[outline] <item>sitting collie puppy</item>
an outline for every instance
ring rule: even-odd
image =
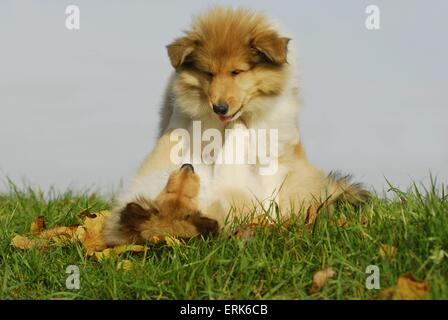
[[[159,141],[141,167],[131,185],[121,199],[106,224],[105,233],[106,242],[111,245],[150,240],[154,236],[166,234],[183,237],[190,237],[200,234],[216,233],[230,215],[242,216],[261,208],[267,203],[275,202],[283,219],[288,219],[291,214],[300,214],[312,207],[325,206],[330,207],[340,200],[356,204],[363,201],[368,194],[357,184],[352,184],[347,177],[325,174],[310,163],[305,154],[299,134],[298,122],[299,100],[295,72],[295,61],[289,39],[263,14],[247,10],[216,7],[197,17],[186,34],[167,46],[168,55],[175,72],[169,81],[161,113]],[[270,156],[277,164],[275,172],[268,174],[260,174],[261,163],[256,159],[255,163],[231,164],[227,163],[173,160],[172,153],[178,142],[173,140],[172,133],[177,129],[182,129],[194,136],[195,121],[200,122],[200,135],[209,129],[222,133],[225,138],[221,149],[216,150],[217,155],[235,147],[227,142],[231,138],[223,133],[228,129],[233,129],[232,134],[237,135],[250,130],[276,130],[276,153]],[[181,163],[193,162],[194,166],[186,165],[179,169]],[[186,141],[187,148],[193,148],[193,141]],[[244,151],[244,157],[247,158],[248,146]]]

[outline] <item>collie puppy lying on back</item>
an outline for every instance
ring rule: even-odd
[[[188,237],[200,234],[214,233],[222,227],[229,214],[243,215],[263,206],[267,201],[278,205],[282,218],[286,219],[292,214],[300,214],[313,206],[331,206],[340,199],[355,204],[367,195],[358,184],[351,184],[348,178],[324,173],[309,162],[304,151],[298,129],[299,93],[295,73],[295,61],[289,39],[263,14],[247,10],[216,7],[195,18],[191,27],[184,35],[167,46],[168,56],[174,71],[168,83],[160,120],[160,137],[150,155],[146,158],[131,185],[123,196],[106,225],[105,236],[110,245],[145,241],[154,236],[168,233],[175,236]],[[243,162],[233,163],[218,161],[219,155],[235,151],[235,145],[229,142],[236,138],[263,131],[273,134],[275,140],[253,141],[245,145],[242,152]],[[214,158],[207,160],[191,156],[193,148],[205,148],[210,139],[210,131],[216,137],[222,134],[222,144],[213,151]],[[179,147],[179,141],[172,137],[179,130],[192,136],[199,134],[202,138],[199,143],[193,139],[184,139],[181,144],[187,152],[179,157],[173,157],[173,150]],[[272,171],[262,173],[266,166],[260,155],[269,153]],[[258,150],[257,154],[248,161],[250,150]],[[182,163],[193,163],[186,166],[179,168]]]

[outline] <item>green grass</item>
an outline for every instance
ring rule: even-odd
[[[395,196],[390,199],[376,197],[364,209],[339,208],[331,217],[323,212],[312,228],[305,228],[300,220],[288,227],[258,228],[253,238],[240,241],[231,235],[222,235],[212,239],[191,239],[185,245],[174,247],[163,245],[154,246],[145,254],[125,254],[117,259],[110,259],[100,263],[92,259],[85,259],[80,245],[74,244],[67,247],[25,251],[13,248],[9,243],[15,234],[26,233],[32,220],[39,215],[45,215],[48,227],[78,223],[78,214],[85,209],[93,211],[111,208],[111,203],[94,194],[80,195],[69,192],[48,198],[38,191],[12,189],[9,193],[0,196],[0,299],[366,299],[373,298],[380,290],[369,290],[365,288],[366,267],[373,264],[380,268],[382,289],[393,286],[399,275],[410,272],[418,279],[426,282],[431,288],[430,299],[448,299],[448,256],[443,252],[448,252],[448,197],[445,189],[434,187],[422,194],[416,189],[405,192],[393,189]],[[308,290],[314,273],[325,267],[332,267],[337,273],[318,294],[310,295]],[[65,286],[66,275],[65,270],[68,265],[77,265],[81,272],[81,290],[68,290]],[[388,244],[399,248],[398,254],[393,258],[380,257],[379,244]],[[117,271],[117,264],[124,259],[132,260],[135,268],[130,272]],[[348,222],[345,227],[338,227],[333,221],[344,216]],[[360,215],[368,218],[368,224],[360,223]]]

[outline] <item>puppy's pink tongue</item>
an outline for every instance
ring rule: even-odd
[[[232,118],[232,116],[219,116],[219,118],[222,122],[226,123],[230,121]]]

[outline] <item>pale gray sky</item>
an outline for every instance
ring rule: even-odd
[[[39,1],[1,0],[0,5],[0,181],[0,191],[6,191],[6,175],[19,183],[24,180],[45,190],[54,185],[57,190],[91,188],[106,192],[117,189],[121,181],[132,177],[139,164],[153,146],[157,132],[158,111],[165,83],[171,71],[164,46],[188,27],[191,15],[213,3],[240,5],[264,11],[277,20],[293,35],[293,43],[298,49],[304,107],[300,122],[306,150],[314,163],[326,170],[338,169],[354,174],[357,179],[382,190],[385,178],[405,188],[412,178],[420,182],[431,171],[441,182],[448,183],[448,105],[446,96],[448,87],[448,2],[443,0],[421,1],[399,0],[364,1],[358,0],[330,1],[271,1],[172,1],[43,0]],[[65,28],[65,7],[69,4],[79,5],[81,12],[81,31],[70,31]],[[364,11],[368,4],[377,4],[381,11],[381,30],[369,31],[364,26],[366,15]]]

